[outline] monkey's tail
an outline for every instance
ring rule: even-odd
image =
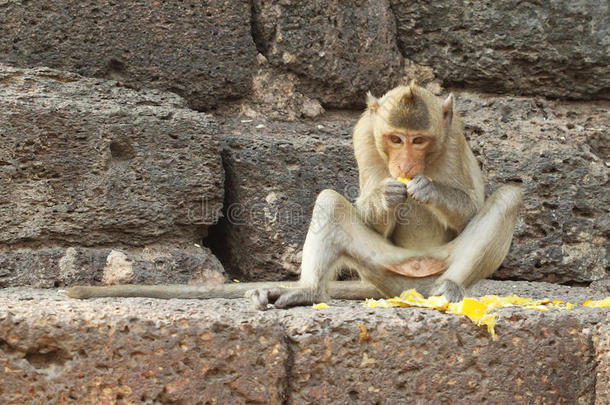
[[[255,282],[251,283],[239,283],[215,285],[123,285],[101,286],[74,286],[63,292],[70,298],[82,299],[108,297],[141,297],[163,299],[170,299],[174,298],[183,299],[239,298],[243,298],[247,291],[260,288],[293,288],[298,286],[296,282]],[[332,298],[345,299],[383,298],[382,294],[369,284],[358,281],[342,281],[338,282],[331,282],[329,288],[329,294]]]

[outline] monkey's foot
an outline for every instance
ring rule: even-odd
[[[430,257],[413,257],[402,262],[386,265],[383,267],[388,270],[404,276],[416,278],[421,278],[430,276],[444,272],[448,267],[446,263],[442,260]]]
[[[277,308],[282,309],[297,306],[307,306],[321,301],[312,289],[302,288],[264,288],[247,291],[245,295],[247,299],[250,298],[255,308],[261,310],[265,310],[271,308]]]
[[[462,300],[465,294],[464,288],[454,282],[447,279],[442,281],[433,288],[430,294],[432,296],[444,296],[448,301],[453,302],[458,302]]]

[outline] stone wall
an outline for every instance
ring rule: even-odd
[[[570,0],[535,2],[508,0],[488,2],[463,0],[434,2],[405,0],[391,0],[397,22],[398,42],[403,55],[418,63],[433,67],[435,73],[445,84],[479,89],[485,92],[537,95],[568,99],[610,98],[610,6],[606,0]]]
[[[220,153],[219,127],[212,117],[188,109],[183,99],[171,93],[154,90],[133,91],[110,81],[84,78],[75,74],[44,68],[25,70],[5,67],[0,68],[0,172],[0,215],[3,225],[0,235],[1,285],[61,286],[86,281],[159,282],[224,281],[222,265],[201,242],[208,229],[222,215],[224,174]]]
[[[610,99],[609,6],[605,0],[566,0],[536,3],[505,0],[490,3],[471,1],[437,1],[361,0],[351,3],[326,0],[303,2],[294,0],[250,1],[165,2],[138,0],[127,4],[104,1],[59,2],[10,0],[3,3],[0,15],[0,62],[21,66],[47,66],[73,71],[83,75],[116,79],[129,86],[166,89],[184,96],[195,109],[208,109],[221,103],[249,95],[257,51],[278,71],[297,74],[298,89],[326,106],[337,107],[362,106],[362,93],[368,90],[382,92],[400,81],[406,71],[430,79],[430,72],[444,85],[479,89],[486,92],[535,95],[569,99]]]
[[[26,2],[9,0],[0,5],[0,62],[23,67],[46,66],[71,71],[84,75],[117,80],[129,87],[153,87],[168,90],[185,97],[194,109],[210,108],[220,102],[242,97],[248,92],[256,50],[251,34],[250,23],[250,3],[244,0],[192,1],[181,2],[140,0],[127,2],[99,1],[60,2],[38,1]]]
[[[0,5],[0,217],[4,225],[0,234],[0,286],[28,285],[61,286],[86,282],[221,282],[228,277],[255,280],[298,277],[300,252],[315,197],[324,188],[334,188],[353,200],[359,192],[349,136],[368,89],[379,95],[394,85],[415,77],[437,95],[454,90],[467,137],[488,179],[488,193],[504,183],[521,184],[526,198],[510,254],[494,277],[584,284],[608,276],[609,200],[608,196],[610,99],[607,3],[595,0],[531,3],[506,0],[489,4],[482,2],[359,1],[353,4],[324,0],[309,2],[284,1],[134,2],[56,2],[11,0]]]

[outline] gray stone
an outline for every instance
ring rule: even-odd
[[[229,104],[216,110],[215,113],[225,116],[239,116],[243,115],[251,119],[293,121],[299,118],[314,118],[321,115],[325,111],[318,100],[309,97],[297,90],[301,81],[300,77],[293,73],[280,73],[277,69],[270,67],[263,56],[259,55],[263,63],[253,78],[252,89],[248,96],[237,103]]]
[[[90,248],[76,247],[62,248],[56,247],[37,249],[10,249],[0,250],[0,287],[21,286],[48,287],[59,287],[75,285],[114,284],[120,283],[145,284],[220,284],[226,281],[223,267],[218,260],[207,248],[194,245],[189,247],[160,245],[141,248]]]
[[[224,264],[231,273],[251,279],[262,280],[295,279],[299,272],[301,257],[300,252],[317,194],[324,189],[332,188],[353,199],[358,195],[357,174],[351,141],[351,128],[355,122],[352,117],[338,116],[313,123],[297,122],[290,123],[253,120],[244,123],[234,118],[223,120],[224,143],[222,156],[226,173],[226,185],[225,216],[211,234],[210,241],[216,254],[223,258]]]
[[[0,235],[0,243],[11,244],[49,241],[88,245],[112,244],[139,245],[164,239],[197,241],[207,227],[218,219],[223,199],[223,173],[217,137],[218,127],[209,116],[186,109],[183,100],[171,94],[152,91],[137,93],[107,81],[84,79],[79,76],[46,69],[28,71],[4,67],[0,72],[0,126],[1,148],[0,215],[3,225]]]
[[[554,102],[534,98],[492,97],[463,93],[457,96],[458,109],[464,117],[466,134],[488,180],[488,194],[500,184],[513,183],[519,184],[525,192],[524,204],[511,250],[501,269],[495,273],[494,277],[563,282],[588,282],[608,276],[608,247],[610,243],[610,226],[609,222],[610,198],[607,188],[610,170],[608,166],[610,106],[606,101],[594,104]]]
[[[597,363],[591,337],[591,323],[609,321],[606,311],[581,309],[570,312],[547,312],[506,309],[499,311],[496,329],[499,338],[493,342],[484,327],[476,327],[467,319],[419,309],[363,309],[356,304],[347,308],[325,310],[317,312],[310,309],[296,309],[284,324],[292,343],[293,362],[289,382],[290,404],[313,403],[335,404],[356,403],[468,403],[593,403],[595,398],[595,375]]]
[[[595,333],[593,339],[596,354],[596,358],[598,365],[596,371],[596,404],[602,405],[606,405],[610,404],[610,325],[607,323],[598,325],[595,329]]]
[[[321,101],[324,106],[333,107],[363,106],[366,91],[370,90],[377,93],[398,83],[404,74],[402,57],[397,47],[395,21],[387,0],[380,1],[364,0],[348,3],[319,0],[306,2],[291,0],[281,0],[268,1],[254,0],[254,35],[259,49],[274,67],[297,74],[301,81],[297,88],[307,96]]]
[[[185,97],[193,108],[201,110],[212,107],[222,101],[241,97],[249,91],[253,64],[256,56],[256,48],[250,32],[250,2],[243,0],[236,1],[226,0],[171,2],[134,1],[136,2],[88,1],[75,2],[5,1],[0,4],[0,61],[22,67],[47,66],[76,72],[83,75],[115,79],[128,86],[158,88],[172,91]]]
[[[602,386],[607,368],[607,326],[610,319],[608,309],[579,308],[568,311],[538,311],[513,308],[498,310],[495,342],[484,328],[475,326],[468,319],[431,310],[411,308],[384,309],[363,307],[360,302],[332,301],[327,309],[300,308],[258,312],[245,300],[210,300],[98,299],[87,301],[72,300],[52,290],[4,289],[0,295],[0,390],[6,403],[42,402],[109,403],[122,401],[140,403],[251,403],[286,404],[405,403],[562,403],[607,404],[607,387]],[[548,285],[549,299],[598,297],[590,289]],[[505,282],[485,281],[484,290],[505,294],[528,292]]]
[[[103,250],[77,250],[89,265],[80,268],[77,281],[98,279],[111,248],[137,250],[152,245],[165,249],[173,266],[185,266],[175,276],[167,269],[156,275],[140,269],[152,266],[155,260],[133,258],[135,272],[132,280],[154,282],[190,279],[203,268],[213,269],[223,279],[222,267],[209,251],[191,248],[206,235],[208,227],[219,219],[223,202],[223,172],[218,139],[218,126],[211,117],[188,109],[184,100],[173,94],[153,90],[137,92],[118,86],[116,82],[82,78],[78,75],[44,68],[28,70],[0,66],[0,216],[3,226],[0,232],[2,270],[0,285],[23,285],[28,283],[44,286],[71,284],[71,279],[58,276],[57,271],[68,247],[99,247]]]
[[[468,290],[466,295],[477,297],[487,295],[517,295],[539,300],[547,299],[556,300],[561,300],[575,304],[580,304],[588,299],[595,300],[600,300],[610,296],[609,292],[590,287],[573,287],[566,285],[560,285],[555,283],[505,280],[497,280],[485,279],[478,282]]]
[[[445,85],[476,88],[489,93],[496,92],[515,94],[542,95],[555,98],[576,99],[610,98],[610,11],[608,0],[571,0],[532,2],[509,0],[485,2],[479,1],[455,1],[390,0],[396,17],[399,45],[404,56],[418,63],[432,67],[436,75]]]

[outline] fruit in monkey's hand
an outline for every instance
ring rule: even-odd
[[[406,185],[412,180],[410,178],[402,177],[397,177],[396,181],[400,182]]]

